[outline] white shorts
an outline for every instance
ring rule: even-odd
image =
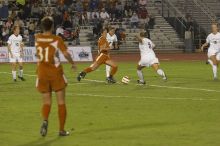
[[[141,59],[138,64],[138,65],[148,67],[150,67],[154,64],[159,64],[159,60],[154,54],[150,54],[145,57],[141,57]]]
[[[208,55],[207,53],[208,58],[209,58],[214,55],[216,55],[216,59],[219,60],[220,60],[220,51],[218,50],[209,48],[208,51]]]
[[[13,59],[9,53],[9,62],[12,63],[19,62],[19,63],[23,62],[22,56],[21,58],[19,53],[18,55],[17,53],[15,54],[11,54],[13,55]]]

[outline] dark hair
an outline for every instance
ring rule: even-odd
[[[41,21],[41,26],[44,31],[50,31],[52,28],[54,23],[52,18],[50,17],[44,17]]]

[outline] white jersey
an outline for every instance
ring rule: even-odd
[[[7,43],[12,46],[10,47],[11,49],[12,54],[20,54],[21,51],[22,37],[21,35],[15,36],[13,33],[9,38],[7,42]]]
[[[107,37],[106,38],[109,43],[109,46],[112,47],[114,42],[115,42],[119,41],[117,40],[117,36],[115,34],[111,36],[108,32],[107,34]]]
[[[148,38],[144,38],[143,40],[142,38],[142,43],[139,43],[139,47],[141,55],[141,57],[145,57],[150,53],[151,54],[155,54],[153,50],[153,49],[155,46],[155,44],[149,39]]]
[[[210,45],[209,49],[213,50],[220,51],[220,33],[219,32],[216,34],[212,34],[214,33],[209,34],[206,40],[206,43],[210,44]]]
[[[150,39],[146,38],[145,37],[142,41],[142,43],[139,43],[139,47],[141,56],[141,59],[138,64],[141,66],[144,66],[149,67],[153,65],[154,64],[159,64],[159,61],[154,52],[153,49],[155,46],[155,45]]]

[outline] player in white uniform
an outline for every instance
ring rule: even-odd
[[[139,42],[139,46],[141,57],[141,59],[138,64],[137,69],[137,73],[139,78],[138,83],[141,84],[146,84],[144,80],[143,73],[142,74],[142,69],[145,67],[152,67],[157,73],[157,74],[161,76],[163,80],[167,80],[167,78],[163,70],[159,68],[159,61],[154,52],[153,49],[155,46],[155,45],[151,40],[146,37],[148,33],[142,32],[141,31],[140,36],[136,36]]]
[[[208,49],[208,61],[212,67],[214,79],[215,81],[217,78],[217,71],[218,63],[220,60],[220,34],[218,30],[218,25],[216,24],[212,24],[211,29],[212,27],[212,33],[209,34],[206,40],[206,43],[202,45],[201,50],[203,51],[205,46],[206,48],[209,44],[210,45]]]
[[[115,28],[114,27],[110,27],[109,30],[108,34],[107,32],[107,37],[106,37],[108,42],[109,42],[110,49],[118,49],[119,45],[118,47],[118,40],[116,35],[115,34]],[[111,67],[108,65],[106,65],[106,77],[109,77],[110,75]]]
[[[26,80],[23,78],[23,58],[22,60],[23,54],[23,47],[22,36],[20,34],[20,30],[19,26],[14,26],[13,31],[13,33],[9,38],[7,42],[8,44],[9,60],[12,65],[12,73],[13,79],[16,83],[17,79],[16,81],[16,73],[17,61],[19,65],[19,71],[18,78],[22,80],[22,81]]]

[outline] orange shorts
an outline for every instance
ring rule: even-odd
[[[109,55],[107,55],[103,53],[101,53],[96,59],[97,64],[101,64],[99,65],[104,64],[105,64],[107,60],[111,60],[110,59]]]
[[[67,85],[67,80],[65,76],[63,75],[62,75],[60,76],[54,80],[38,79],[37,77],[36,84],[36,88],[37,88],[39,92],[44,93],[46,93],[54,91],[56,92],[62,90],[63,88],[64,90]]]

